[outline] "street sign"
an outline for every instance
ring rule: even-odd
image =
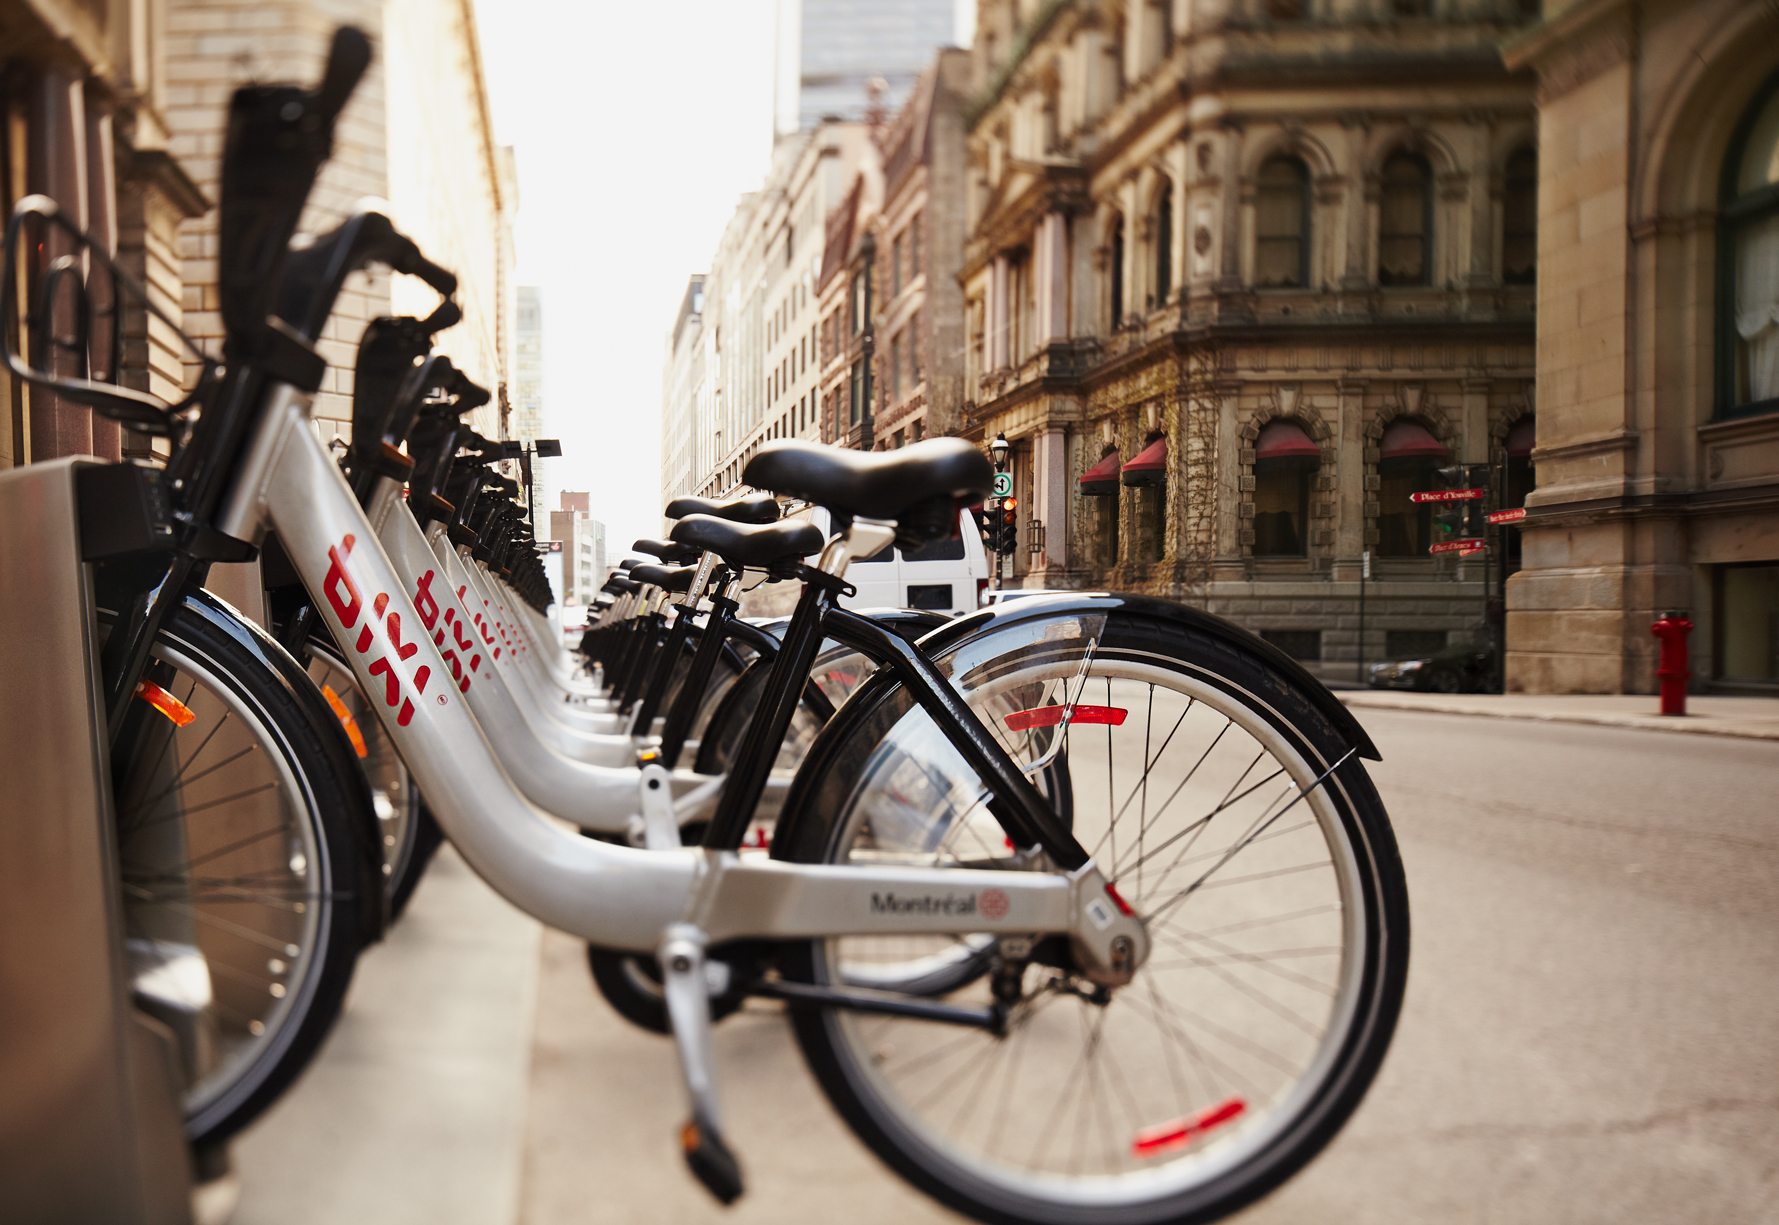
[[[1486,543],[1479,539],[1456,539],[1433,544],[1430,548],[1430,554],[1441,554],[1451,552],[1466,554],[1481,550]]]
[[[1457,551],[1457,555],[1461,559],[1471,556],[1482,551],[1485,546],[1481,543],[1477,543],[1470,547],[1461,549]]]
[[[1489,524],[1518,522],[1525,519],[1527,511],[1523,508],[1492,512],[1487,517]]]
[[[1362,552],[1361,562],[1362,564],[1362,578],[1369,581],[1371,577],[1371,553],[1368,549]]]
[[[993,497],[1007,497],[1012,493],[1013,481],[1011,474],[1002,472],[994,474],[992,487]]]
[[[1411,503],[1429,503],[1462,501],[1483,499],[1486,495],[1486,490],[1478,488],[1410,493]]]

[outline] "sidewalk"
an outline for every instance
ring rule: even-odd
[[[1779,698],[1689,695],[1685,717],[1666,717],[1659,714],[1659,699],[1653,695],[1574,695],[1484,694],[1458,695],[1383,690],[1355,689],[1336,691],[1337,698],[1354,710],[1382,709],[1644,728],[1654,730],[1779,741]]]

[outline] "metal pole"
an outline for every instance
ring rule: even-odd
[[[1365,666],[1364,654],[1366,594],[1366,588],[1370,567],[1370,550],[1363,550],[1361,557],[1360,590],[1359,600],[1358,639],[1356,650],[1357,662],[1355,679],[1358,684],[1365,684],[1364,670]]]

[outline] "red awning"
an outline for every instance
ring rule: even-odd
[[[1425,427],[1414,421],[1399,420],[1387,428],[1382,437],[1380,448],[1380,460],[1423,457],[1442,458],[1447,457],[1447,450]]]
[[[1255,452],[1256,461],[1301,457],[1320,460],[1322,451],[1300,426],[1290,421],[1276,420],[1262,428],[1256,441]]]
[[[1134,458],[1123,466],[1121,479],[1125,485],[1134,487],[1161,484],[1166,480],[1168,454],[1167,440],[1163,437],[1148,445]]]
[[[1118,481],[1120,470],[1120,454],[1115,450],[1110,452],[1079,478],[1080,491],[1083,496],[1100,496],[1115,495],[1118,490]]]
[[[1508,456],[1516,458],[1529,457],[1535,444],[1535,419],[1531,416],[1526,416],[1518,421],[1509,431],[1505,439],[1505,448]]]

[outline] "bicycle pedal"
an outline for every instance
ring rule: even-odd
[[[738,1160],[724,1142],[715,1128],[694,1118],[682,1126],[680,1136],[686,1162],[693,1176],[724,1206],[732,1204],[744,1193],[744,1182]]]

